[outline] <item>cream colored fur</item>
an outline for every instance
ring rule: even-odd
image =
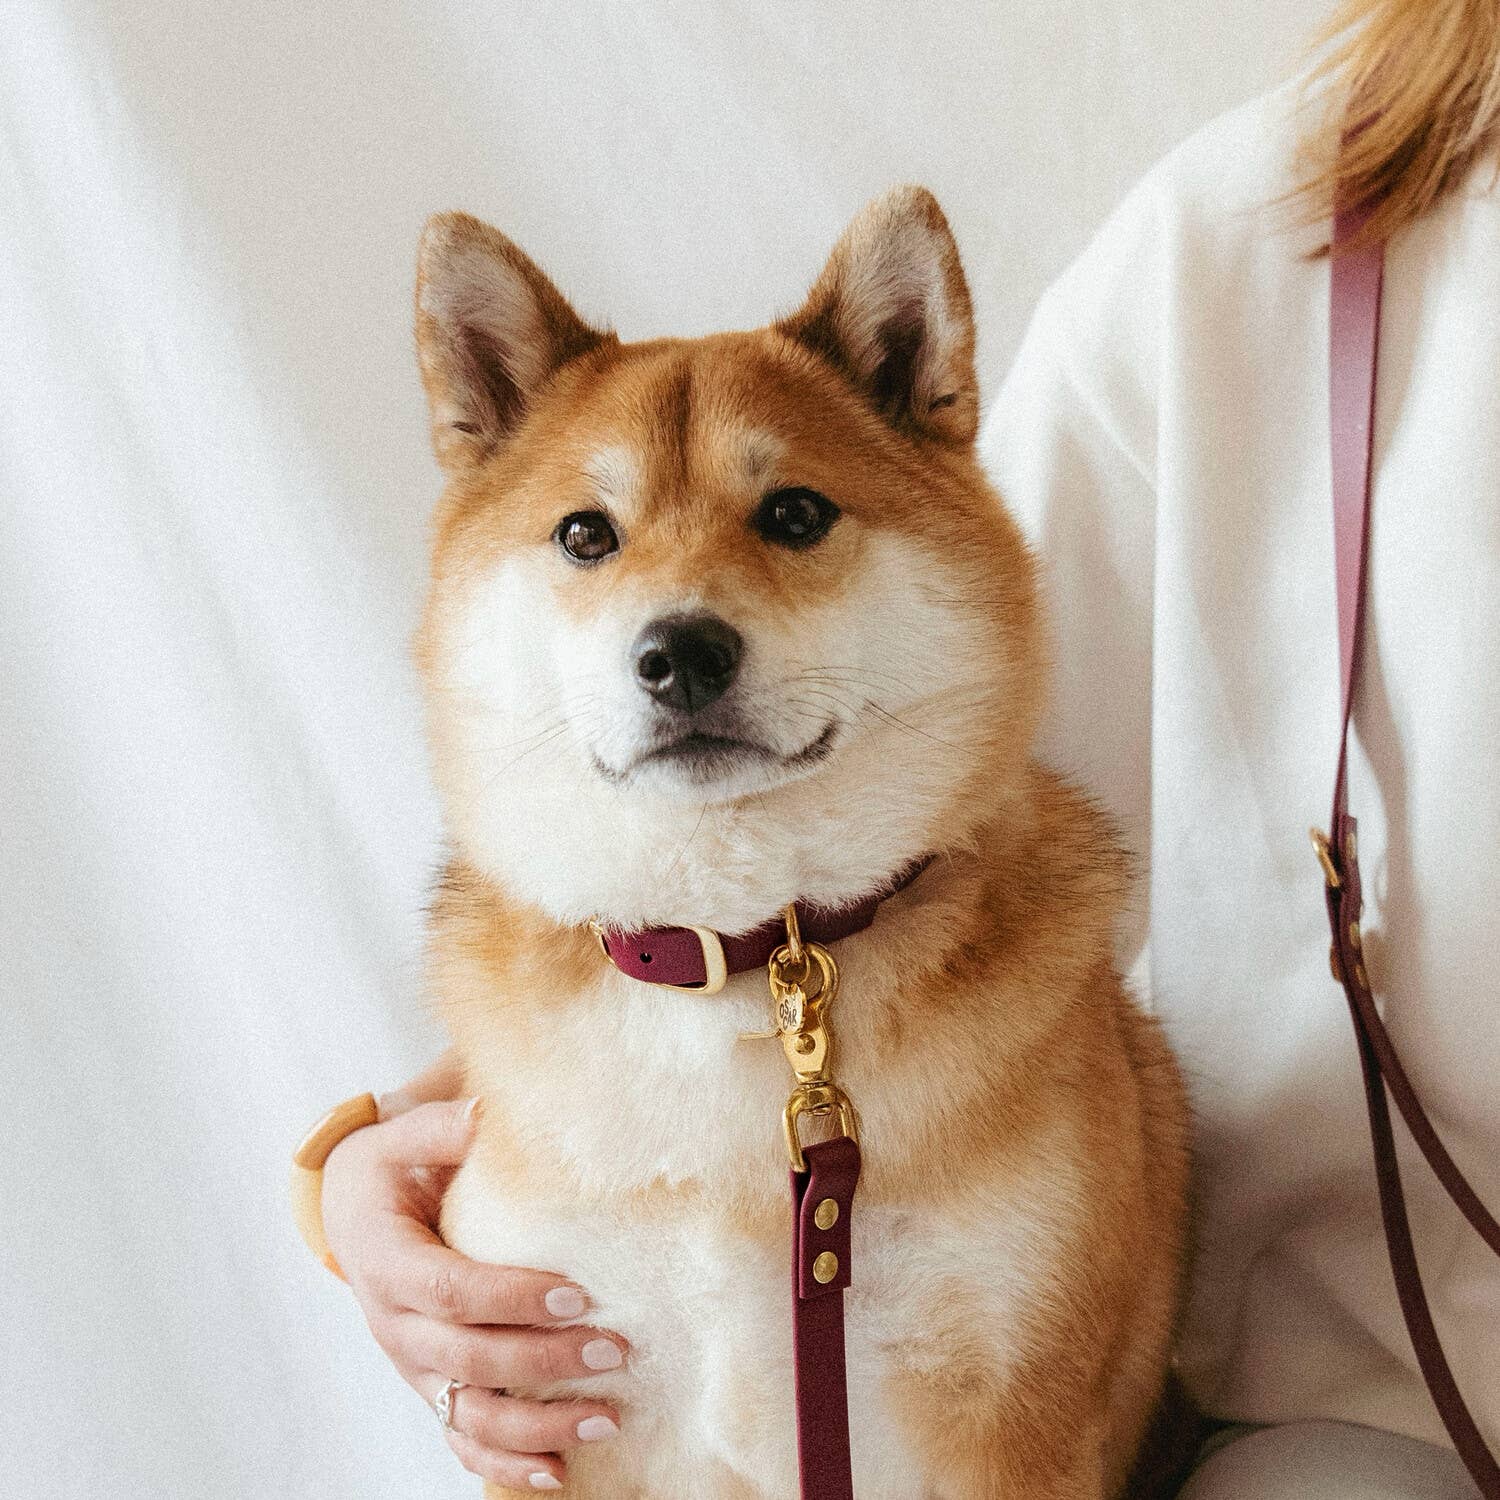
[[[853,1288],[847,1295],[851,1426],[859,1500],[1101,1500],[1120,1491],[1161,1383],[1175,1309],[1183,1234],[1186,1117],[1171,1057],[1112,969],[1112,925],[1124,891],[1123,861],[1098,813],[1029,756],[1045,688],[1030,558],[974,460],[973,332],[967,291],[948,229],[930,195],[907,189],[871,207],[850,229],[801,310],[765,331],[629,347],[586,325],[504,236],[459,215],[434,221],[419,266],[418,340],[438,454],[451,478],[436,524],[432,588],[420,644],[435,760],[455,851],[432,912],[432,990],[484,1106],[477,1146],[447,1194],[443,1233],[470,1255],[565,1273],[593,1297],[590,1321],[631,1341],[624,1369],[535,1393],[587,1392],[618,1403],[621,1436],[568,1454],[569,1492],[583,1500],[790,1500],[796,1493],[791,1371],[788,1189],[779,1118],[792,1080],[778,1045],[739,1037],[768,1023],[766,976],[748,973],[712,997],[637,983],[608,968],[584,925],[694,924],[737,933],[796,899],[827,905],[865,896],[921,854],[935,861],[864,933],[837,944],[834,1072],[859,1107],[866,1167],[854,1209]],[[649,758],[663,713],[632,675],[632,643],[652,620],[712,612],[744,639],[739,675],[710,720],[760,747],[709,772]],[[824,539],[804,550],[764,540],[753,522],[763,498],[791,485],[827,492],[840,512]],[[619,550],[585,568],[553,540],[562,518],[584,510],[609,517]],[[825,756],[802,754],[829,731]]]

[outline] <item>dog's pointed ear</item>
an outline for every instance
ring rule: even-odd
[[[972,306],[955,241],[937,200],[923,187],[896,188],[865,207],[847,228],[801,309],[776,325],[779,329],[837,367],[892,424],[919,437],[960,445],[973,441],[979,423]]]
[[[563,364],[615,338],[585,324],[543,272],[510,240],[490,226],[461,212],[434,215],[424,228],[419,247],[415,322],[419,363],[428,398],[434,451],[443,469],[452,475],[484,460],[515,429],[537,392]]]

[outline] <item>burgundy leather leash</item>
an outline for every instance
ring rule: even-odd
[[[853,1500],[847,1393],[843,1295],[851,1280],[851,1237],[852,1205],[861,1165],[859,1145],[847,1135],[804,1147],[807,1172],[791,1171],[793,1218],[793,1326],[797,1444],[802,1500]]]
[[[1330,319],[1330,388],[1331,450],[1341,677],[1341,735],[1329,835],[1313,832],[1325,879],[1325,896],[1332,937],[1330,959],[1334,975],[1345,991],[1357,1039],[1369,1117],[1382,1218],[1399,1301],[1420,1369],[1448,1434],[1485,1500],[1500,1500],[1500,1470],[1456,1384],[1434,1324],[1416,1256],[1393,1133],[1387,1090],[1440,1183],[1485,1243],[1500,1256],[1500,1228],[1443,1145],[1418,1098],[1377,1008],[1363,962],[1360,927],[1362,900],[1356,821],[1347,807],[1348,731],[1359,673],[1365,603],[1374,419],[1384,248],[1380,243],[1349,247],[1370,214],[1368,207],[1336,215],[1331,256]]]
[[[727,937],[702,927],[649,928],[630,932],[593,925],[606,958],[625,974],[642,981],[711,994],[723,988],[729,974],[765,967],[769,977],[775,1030],[753,1035],[780,1039],[797,1080],[782,1118],[791,1162],[793,1347],[796,1430],[801,1500],[854,1500],[849,1429],[843,1295],[852,1278],[852,1210],[861,1167],[857,1120],[852,1104],[833,1080],[827,1014],[838,990],[838,968],[826,945],[870,927],[885,897],[907,887],[932,862],[929,856],[910,864],[889,886],[837,910],[795,902],[780,915],[745,934]],[[803,1147],[797,1121],[804,1115],[837,1115],[840,1133],[827,1140]]]

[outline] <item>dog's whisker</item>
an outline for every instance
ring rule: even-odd
[[[486,787],[492,786],[495,780],[511,771],[522,761],[540,749],[571,732],[571,725],[564,722],[534,745],[500,767],[486,779]]]
[[[792,707],[797,707],[807,711],[808,715],[826,719],[826,710],[819,708],[818,704],[807,699],[798,697],[782,700],[785,706]],[[818,694],[826,702],[831,702],[851,716],[855,710],[826,694]]]
[[[564,726],[567,721],[556,721],[538,730],[509,740],[492,743],[476,743],[475,749],[485,754],[495,754],[529,745],[533,742],[555,732],[559,728]]]
[[[911,685],[891,672],[876,668],[859,669],[837,665],[805,669],[789,680],[845,680],[867,685],[877,678],[883,679],[893,684],[902,692],[913,692]]]
[[[858,716],[860,709],[858,704],[849,701],[830,689],[808,686],[804,690],[813,697],[833,705],[842,717],[852,719]]]
[[[909,723],[872,700],[867,700],[865,706],[866,710],[875,714],[884,721],[909,733],[951,750],[963,750],[964,748]]]
[[[699,815],[689,836],[671,863],[661,877],[658,883],[659,888],[664,887],[685,856],[703,824],[709,809],[709,805],[706,801],[701,807]]]
[[[492,743],[477,742],[475,747],[483,753],[495,753],[521,745],[571,720],[578,720],[592,711],[597,696],[591,692],[565,696],[559,703],[530,716],[519,727],[521,732],[512,738]],[[530,727],[545,718],[549,720],[536,729]],[[560,708],[562,712],[561,717],[554,717]]]
[[[971,701],[982,704],[982,695],[970,687],[962,684],[951,684],[930,692],[909,697],[898,705],[900,712],[905,713],[928,709],[940,703]],[[827,690],[834,687],[863,686],[872,696],[868,701],[879,701],[873,697],[875,690],[872,685],[839,681],[822,683]],[[887,704],[881,704],[889,711],[895,712]]]

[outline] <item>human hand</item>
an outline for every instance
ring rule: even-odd
[[[579,1442],[606,1439],[618,1433],[618,1412],[607,1403],[569,1399],[544,1402],[506,1395],[507,1387],[540,1385],[617,1368],[629,1352],[625,1339],[589,1326],[561,1327],[587,1312],[586,1293],[558,1274],[476,1262],[443,1245],[436,1231],[443,1191],[472,1142],[475,1100],[422,1103],[388,1118],[383,1099],[380,1122],[351,1133],[330,1154],[323,1173],[323,1215],[326,1238],[347,1278],[376,1340],[405,1380],[432,1406],[450,1378],[463,1382],[453,1397],[449,1445],[467,1469],[503,1487],[544,1490],[561,1489],[567,1471],[563,1454]]]

